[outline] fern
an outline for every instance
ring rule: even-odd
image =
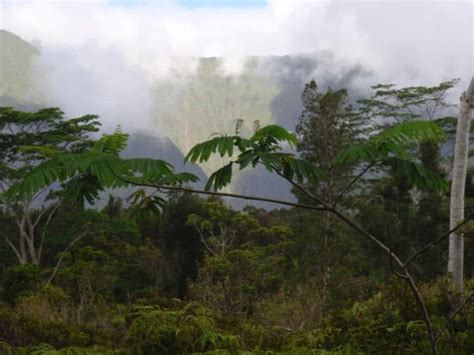
[[[280,144],[285,143],[291,146],[296,146],[297,140],[294,135],[278,125],[269,125],[262,128],[258,127],[250,138],[245,138],[238,136],[231,137],[227,136],[215,137],[205,142],[199,143],[192,148],[186,157],[185,161],[198,162],[203,162],[208,161],[213,154],[218,154],[222,157],[226,156],[231,157],[235,151],[239,152],[235,161],[231,161],[223,167],[219,169],[210,176],[206,185],[206,190],[214,189],[218,190],[230,184],[232,179],[232,166],[237,165],[241,171],[250,166],[254,167],[258,164],[262,164],[268,171],[277,172],[289,179],[295,178],[299,183],[307,180],[315,181],[322,174],[312,164],[304,160],[295,158],[293,154],[280,152],[283,149]]]
[[[63,189],[74,198],[79,200],[86,199],[90,204],[97,198],[98,192],[107,188],[117,188],[136,184],[177,185],[185,183],[198,181],[198,177],[189,173],[175,173],[172,165],[165,161],[145,158],[133,159],[123,159],[119,157],[120,152],[126,145],[128,136],[119,132],[109,135],[105,135],[94,144],[90,150],[80,153],[57,154],[28,173],[21,181],[14,185],[4,194],[7,199],[24,199],[38,192],[56,182],[63,183]]]

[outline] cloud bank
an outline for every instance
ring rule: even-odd
[[[40,44],[42,51],[39,64],[47,74],[47,98],[49,103],[63,107],[69,114],[98,113],[103,117],[107,128],[119,120],[126,129],[146,129],[149,125],[149,113],[153,106],[150,92],[155,80],[172,80],[179,82],[194,74],[199,57],[222,57],[220,73],[225,76],[238,76],[249,56],[293,55],[318,56],[329,52],[331,60],[313,74],[317,78],[329,71],[333,76],[351,67],[360,66],[371,72],[370,83],[361,81],[361,86],[378,82],[394,82],[401,85],[427,85],[453,78],[461,78],[460,91],[474,71],[474,6],[472,1],[309,1],[269,0],[265,6],[217,6],[187,7],[173,1],[140,1],[133,5],[130,1],[116,4],[103,0],[78,1],[60,0],[0,0],[0,27],[15,33],[23,38]]]

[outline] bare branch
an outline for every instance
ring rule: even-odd
[[[458,313],[462,311],[463,308],[473,299],[474,299],[474,293],[473,293],[467,297],[451,314],[443,326],[438,332],[436,336],[436,343],[438,343],[441,338],[442,334],[449,324],[455,317]]]
[[[336,199],[333,205],[334,209],[336,207],[339,201],[343,198],[344,194],[348,192],[353,185],[365,174],[376,164],[374,163],[370,163],[360,173],[352,179],[350,183],[345,187]]]
[[[17,257],[19,262],[22,263],[25,261],[18,250],[15,246],[7,236],[4,236],[4,239],[11,248]]]
[[[256,201],[266,202],[295,207],[314,210],[318,210],[322,211],[327,210],[327,208],[305,204],[293,203],[288,201],[268,198],[264,197],[253,196],[221,192],[198,190],[190,188],[185,187],[173,186],[165,186],[157,184],[141,182],[134,181],[123,177],[117,177],[121,180],[136,186],[148,187],[165,190],[187,192],[200,194],[205,195],[225,197],[229,197],[247,200]]]
[[[55,214],[61,205],[61,201],[57,201],[55,207],[51,210],[43,227],[41,235],[41,239],[38,251],[38,261],[42,260],[41,259],[46,233],[48,227]]]
[[[83,233],[70,242],[69,244],[64,250],[61,254],[61,255],[53,271],[46,284],[48,285],[51,283],[60,267],[63,260],[66,254],[72,247],[72,246],[85,236],[91,233],[92,232],[83,232]]]
[[[217,256],[217,253],[211,248],[210,247],[205,239],[203,234],[201,230],[197,224],[198,223],[193,223],[194,226],[198,233],[200,237],[200,240],[201,242],[208,251],[210,253],[214,256]]]
[[[284,179],[288,182],[293,186],[302,192],[306,195],[311,199],[321,205],[326,207],[322,210],[327,210],[329,207],[322,199],[317,196],[316,196],[300,185],[296,183],[292,180],[288,178],[277,170],[275,169],[274,168],[275,173]]]
[[[453,228],[432,242],[427,244],[416,252],[410,257],[406,260],[403,266],[406,267],[417,257],[422,254],[426,252],[441,242],[449,237],[449,235],[455,232],[464,225],[470,220],[474,217],[474,213],[470,213],[466,218]]]
[[[408,284],[416,300],[422,311],[423,319],[427,328],[428,336],[430,342],[432,353],[433,355],[437,355],[438,353],[436,339],[433,329],[430,316],[423,298],[413,278],[410,274],[406,268],[404,268],[407,279]]]

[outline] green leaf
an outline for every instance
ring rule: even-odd
[[[216,191],[226,186],[231,182],[232,176],[232,167],[233,163],[230,163],[219,169],[212,174],[211,175],[205,187],[205,190],[208,191],[212,188]]]
[[[226,155],[230,157],[233,155],[233,151],[234,141],[237,137],[229,136],[222,136],[218,137],[215,137],[209,140],[194,146],[185,157],[185,162],[189,161],[194,162],[204,162],[209,160],[210,156],[214,153],[219,152],[220,156],[223,157]]]
[[[449,183],[444,179],[440,176],[434,172],[424,167],[423,165],[409,160],[397,158],[387,158],[386,163],[390,166],[400,175],[405,177],[409,179],[409,181],[419,188],[429,188],[441,191],[449,191]]]
[[[91,150],[96,152],[100,152],[104,153],[118,156],[121,151],[126,147],[128,139],[128,135],[120,132],[116,132],[109,135],[105,134],[96,142],[94,144]]]
[[[409,145],[415,143],[417,144],[429,142],[439,142],[445,138],[445,135],[443,131],[436,122],[432,121],[414,120],[400,123],[376,136],[373,141],[379,145],[385,142],[390,141],[399,145]]]
[[[269,137],[274,139],[277,141],[286,142],[295,147],[298,143],[296,136],[288,131],[282,127],[278,125],[267,125],[257,130],[254,134],[249,140],[254,143],[262,140]]]
[[[344,148],[338,155],[335,160],[335,164],[340,165],[357,162],[372,162],[376,161],[381,158],[381,153],[373,144],[367,143],[361,143],[359,144],[354,144],[350,146]]]

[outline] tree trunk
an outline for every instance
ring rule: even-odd
[[[468,158],[471,114],[471,110],[474,104],[474,78],[472,78],[468,90],[461,95],[459,107],[459,115],[457,125],[452,176],[450,208],[450,229],[456,227],[458,223],[464,219],[464,200]],[[448,274],[451,275],[456,293],[463,293],[463,276],[464,242],[463,237],[461,233],[455,232],[450,235],[449,240]]]

